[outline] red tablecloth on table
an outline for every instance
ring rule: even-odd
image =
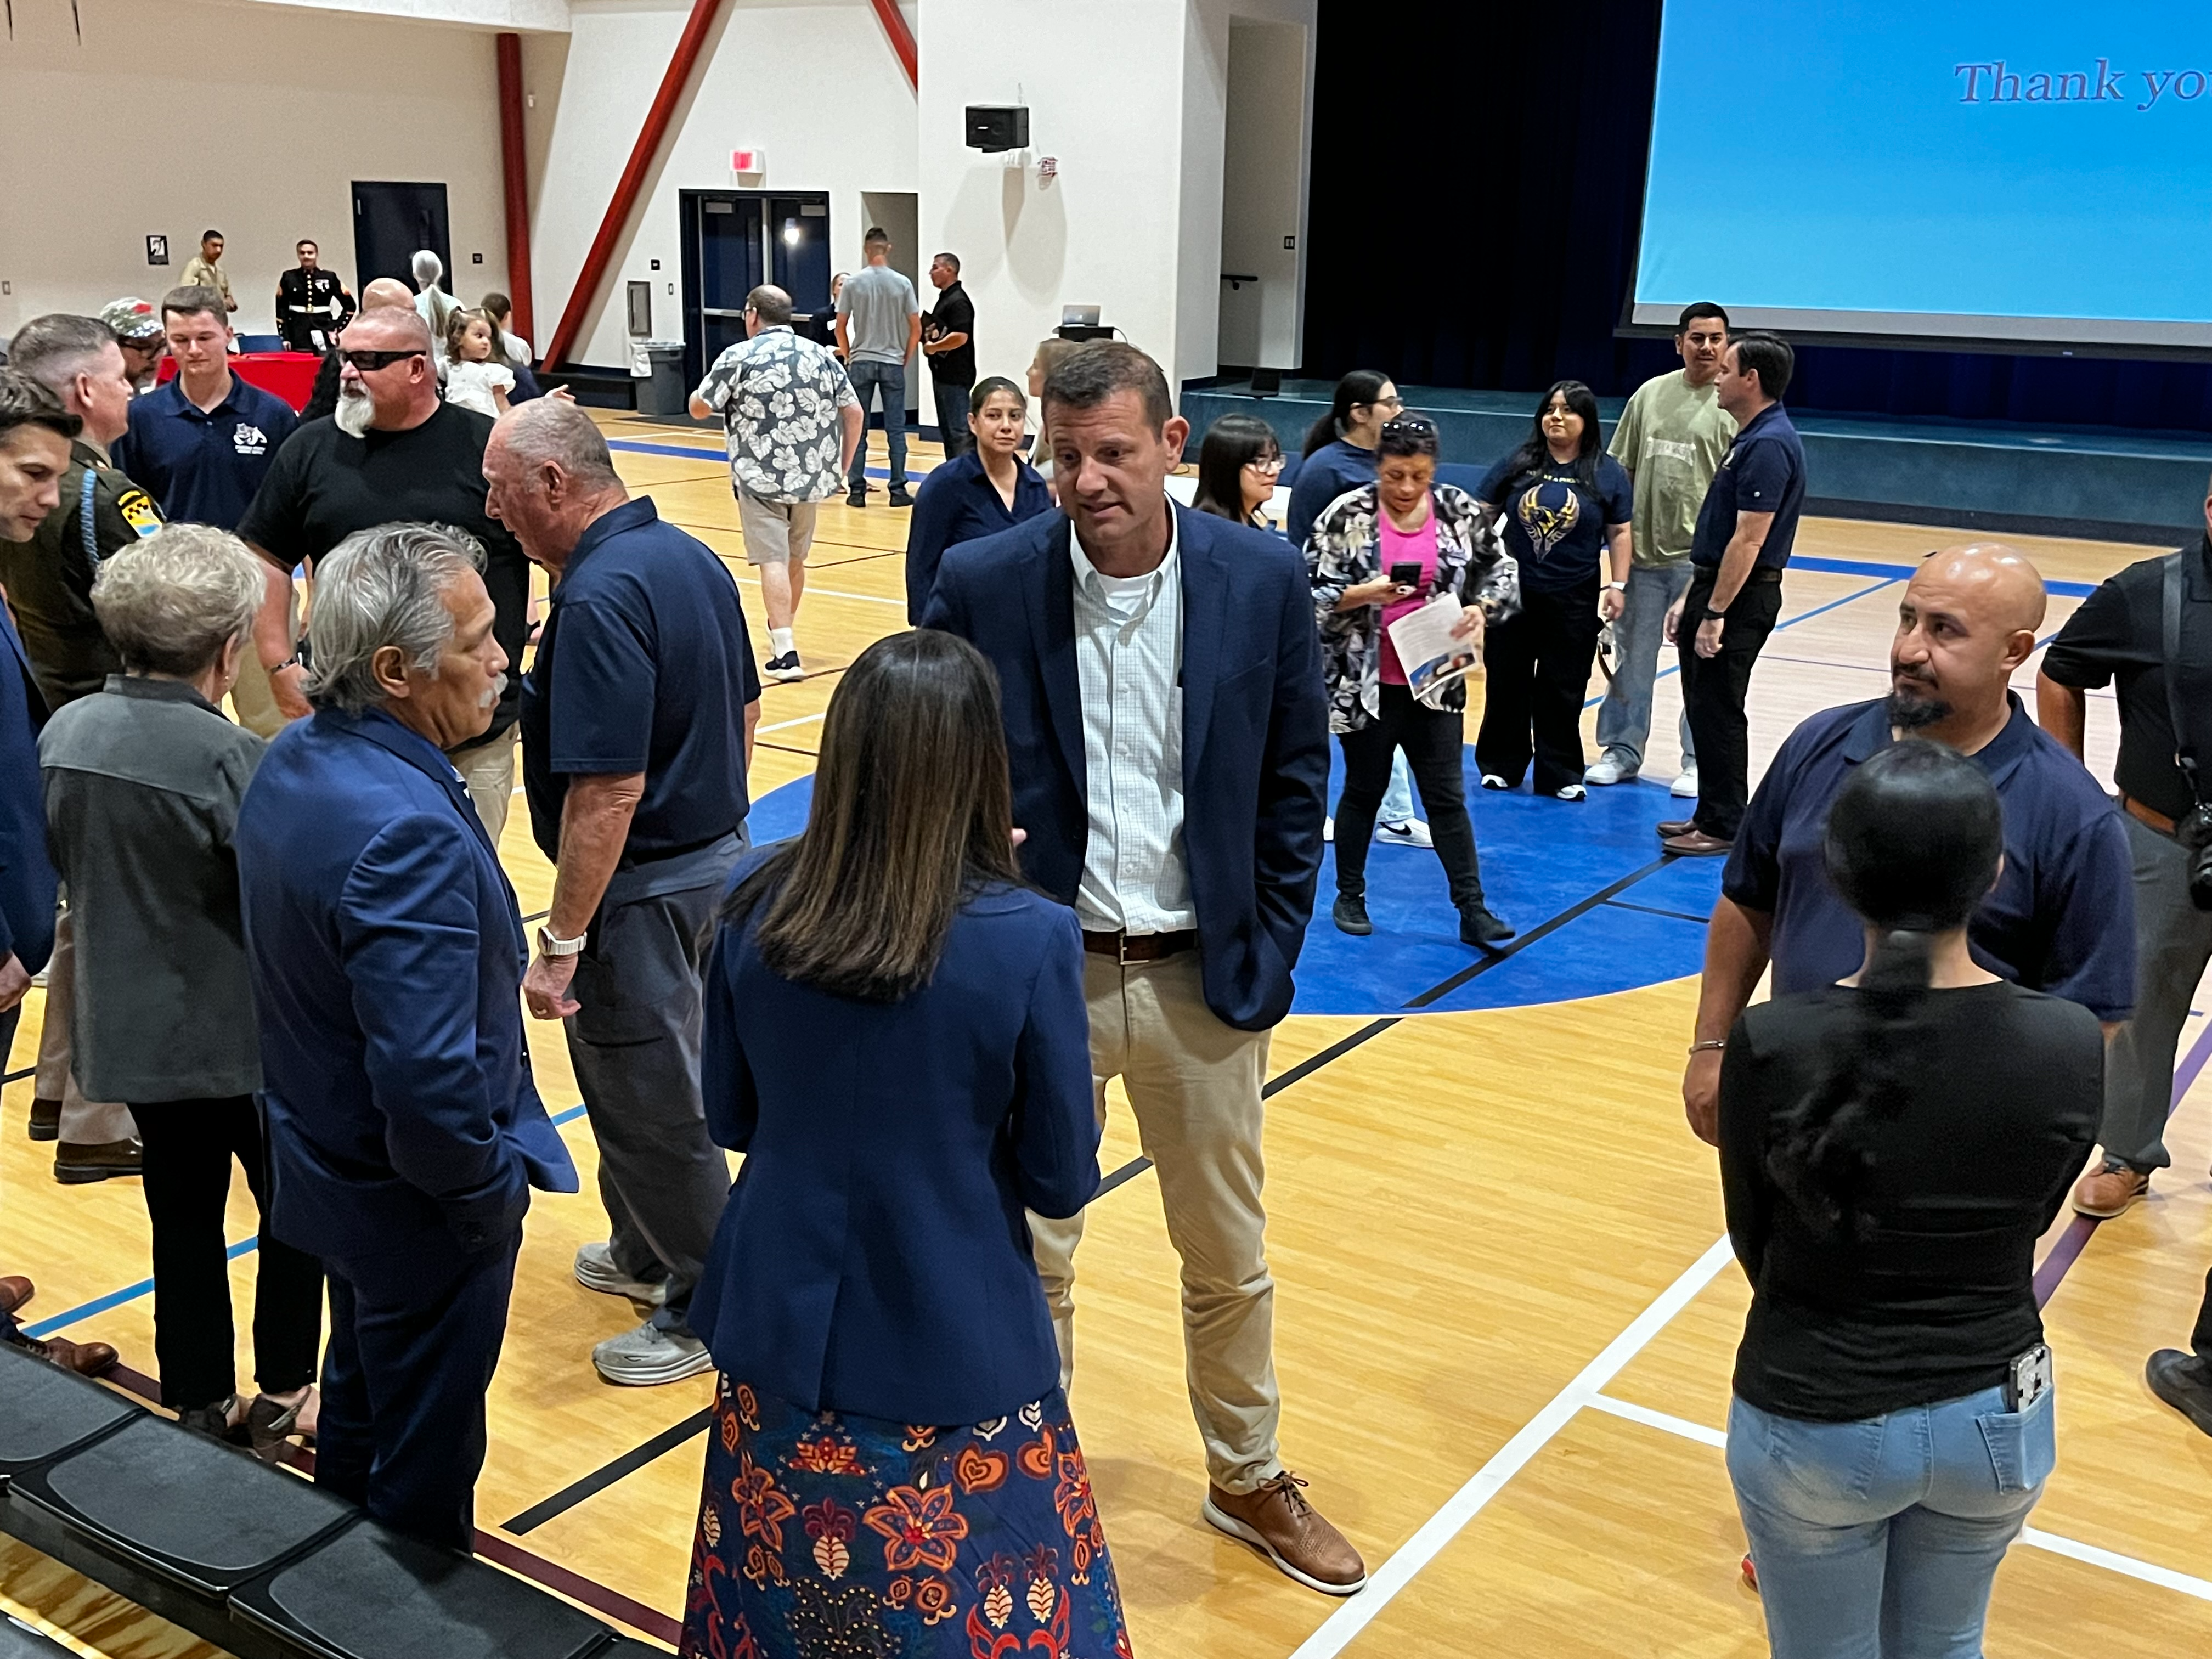
[[[303,409],[310,398],[322,359],[313,353],[283,352],[236,354],[228,360],[232,372],[246,381],[277,395],[296,410]],[[164,356],[157,371],[161,382],[167,383],[177,373],[174,359]]]

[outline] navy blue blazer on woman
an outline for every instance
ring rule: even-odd
[[[1303,558],[1282,538],[1169,503],[1178,520],[1183,603],[1184,848],[1198,921],[1206,1001],[1219,1019],[1241,1030],[1269,1030],[1287,1013],[1319,871],[1328,767],[1327,708],[1310,587]],[[1028,831],[1020,854],[1026,876],[1048,895],[1073,904],[1089,834],[1085,731],[1075,648],[1070,521],[1058,513],[950,550],[940,568],[924,624],[966,637],[992,661],[999,675],[1018,825]]]
[[[1071,912],[1027,890],[996,888],[973,896],[956,915],[932,981],[895,1005],[864,1003],[781,978],[761,960],[753,935],[763,907],[718,938],[706,976],[702,1078],[707,1121],[718,1144],[746,1154],[690,1308],[690,1321],[725,1374],[812,1411],[837,1410],[912,1424],[974,1424],[1009,1414],[1055,1388],[1061,1362],[1033,1259],[1024,1209],[1066,1218],[1086,1204],[1100,1179],[1079,933]],[[767,849],[739,863],[732,886],[758,866]]]
[[[905,564],[909,624],[921,623],[945,550],[962,542],[989,537],[1054,509],[1055,501],[1048,485],[1036,469],[1018,458],[1015,500],[1011,513],[983,468],[980,457],[971,451],[938,466],[923,477],[912,508]]]
[[[485,1249],[510,1239],[528,1206],[528,1187],[574,1193],[578,1175],[533,1086],[524,1043],[520,988],[527,953],[517,902],[457,773],[436,746],[378,709],[354,715],[328,708],[284,730],[272,743],[242,801],[236,836],[244,924],[259,1028],[274,1191],[270,1224],[287,1243],[338,1261],[434,1241],[441,1228],[461,1251]]]
[[[0,611],[0,962],[12,952],[27,972],[34,974],[47,964],[54,938],[58,878],[48,854],[38,739],[48,711],[10,617]]]

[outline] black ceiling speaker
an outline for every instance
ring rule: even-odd
[[[965,110],[966,146],[993,154],[1026,148],[1030,142],[1029,108],[1024,106],[969,106]]]

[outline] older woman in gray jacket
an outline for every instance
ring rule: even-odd
[[[91,1098],[128,1102],[144,1146],[143,1185],[152,1229],[156,1349],[164,1401],[188,1425],[275,1455],[289,1435],[312,1433],[322,1293],[319,1262],[261,1231],[257,1275],[253,1347],[262,1394],[249,1404],[236,1393],[224,1218],[234,1157],[264,1207],[266,1158],[256,1094],[262,1083],[232,839],[239,806],[265,745],[222,713],[264,587],[259,561],[233,535],[204,526],[179,524],[105,561],[94,579],[93,606],[125,671],[54,715],[39,744],[50,847],[70,890],[77,935],[71,1032],[77,1082]]]

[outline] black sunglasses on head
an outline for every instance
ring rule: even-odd
[[[341,354],[342,361],[359,372],[373,372],[411,357],[428,356],[425,349],[404,350],[346,350]]]
[[[1419,415],[1407,415],[1394,418],[1385,422],[1381,429],[1382,435],[1390,437],[1419,437],[1434,435],[1437,430],[1436,424],[1431,418]]]

